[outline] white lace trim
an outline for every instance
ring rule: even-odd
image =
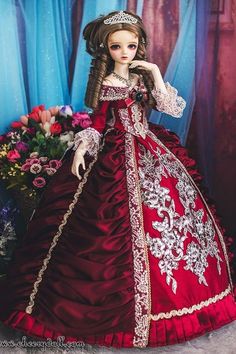
[[[167,93],[165,93],[160,89],[153,89],[151,92],[156,101],[156,109],[160,111],[170,115],[174,117],[179,118],[182,116],[184,108],[186,107],[186,103],[184,99],[180,96],[178,96],[178,92],[177,89],[172,86],[171,86],[169,82],[165,82],[165,86],[167,90]]]
[[[118,110],[119,115],[122,123],[126,131],[136,136],[141,136],[145,140],[148,129],[148,124],[146,118],[142,109],[139,104],[135,103],[131,106],[131,115],[129,112],[128,108],[122,108]]]
[[[135,154],[133,142],[133,136],[127,133],[125,137],[125,152],[126,160],[127,184],[129,199],[130,219],[132,230],[132,248],[134,264],[134,280],[135,302],[135,323],[133,343],[133,347],[146,347],[148,343],[149,331],[150,323],[151,303],[150,274],[147,247],[145,240],[145,235],[143,223],[142,208],[139,186]]]
[[[108,88],[102,88],[101,91],[99,99],[101,101],[112,101],[126,99],[128,96],[129,98],[129,88],[127,87],[110,87]]]
[[[221,300],[229,294],[230,294],[231,290],[230,284],[223,292],[212,297],[207,300],[203,301],[188,308],[185,307],[181,309],[171,311],[166,313],[162,312],[158,314],[151,314],[151,319],[155,321],[157,321],[161,319],[169,319],[176,316],[182,316],[188,314],[192,314],[194,311],[199,310],[210,305],[211,304],[215,303],[220,300]]]
[[[96,129],[89,127],[75,134],[73,151],[74,150],[76,150],[82,141],[85,144],[87,152],[90,154],[88,155],[95,156],[98,151],[100,145],[101,135]]]

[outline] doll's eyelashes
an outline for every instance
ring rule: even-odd
[[[118,45],[111,45],[110,48],[111,50],[115,50],[120,49],[120,45],[116,44]],[[130,49],[136,49],[137,47],[137,45],[135,44],[129,44],[128,47]]]
[[[119,49],[121,47],[118,45],[111,45],[110,49],[115,50]]]
[[[137,47],[137,45],[135,44],[131,44],[127,47],[131,49],[136,49]]]

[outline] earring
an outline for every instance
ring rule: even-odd
[[[100,48],[104,48],[104,44],[102,42],[99,46]]]
[[[142,37],[141,41],[144,45],[146,43],[144,38]]]

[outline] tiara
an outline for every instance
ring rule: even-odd
[[[111,17],[103,21],[105,23],[103,24],[108,24],[110,25],[118,23],[127,23],[132,24],[137,23],[138,20],[134,17],[122,11],[121,10],[118,14],[114,15]]]

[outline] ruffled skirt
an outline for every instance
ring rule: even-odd
[[[145,140],[116,129],[109,130],[104,138],[103,145],[96,158],[86,157],[86,171],[81,171],[83,177],[81,182],[71,173],[72,153],[67,156],[62,166],[51,180],[30,223],[22,244],[16,250],[6,278],[1,280],[0,318],[5,324],[38,338],[55,340],[60,336],[65,336],[65,342],[76,341],[107,346],[124,347],[164,346],[185,341],[218,328],[236,319],[236,308],[233,296],[228,259],[222,232],[213,208],[208,206],[199,189],[200,176],[194,167],[195,163],[189,158],[185,149],[179,145],[178,137],[159,126],[151,126],[151,130]]]

